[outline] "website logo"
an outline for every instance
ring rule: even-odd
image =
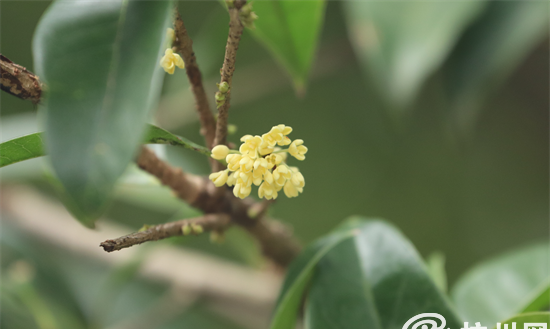
[[[446,319],[441,315],[437,313],[423,313],[415,316],[409,319],[404,325],[401,329],[448,329],[450,328],[445,328],[446,324]],[[540,329],[538,328],[529,328],[532,329]],[[542,329],[547,329],[546,327]]]

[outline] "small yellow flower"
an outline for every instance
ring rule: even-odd
[[[221,160],[225,158],[226,158],[229,153],[229,148],[225,145],[218,145],[214,147],[211,152],[211,157],[217,160]]]
[[[262,156],[272,153],[274,150],[274,148],[267,143],[262,136],[262,140],[263,140],[258,149],[259,154]]]
[[[290,198],[295,197],[297,197],[303,190],[304,189],[293,184],[291,180],[290,180],[288,181],[287,181],[284,187],[284,192],[286,196]]]
[[[243,172],[241,170],[237,179],[237,183],[240,184],[242,185],[240,186],[246,186],[248,187],[252,185],[253,182],[252,175],[253,177],[252,172]]]
[[[267,200],[276,199],[278,195],[278,193],[276,187],[271,184],[265,182],[263,183],[262,183],[258,190],[258,195],[260,198],[264,198],[264,196]]]
[[[257,152],[259,148],[262,143],[263,142],[261,136],[256,136],[246,135],[241,138],[241,142],[245,142],[240,146],[239,150],[243,155],[247,155],[253,159],[257,158]]]
[[[274,170],[273,171],[273,177],[275,185],[282,187],[285,185],[286,180],[290,179],[292,174],[288,167],[284,166],[279,166]]]
[[[253,181],[254,185],[259,186],[263,180],[263,176],[264,176],[268,169],[268,163],[266,159],[264,158],[259,158],[254,161],[253,177]]]
[[[236,184],[237,176],[238,171],[234,172],[229,175],[227,180],[226,183],[230,187],[235,185]]]
[[[272,169],[275,165],[279,165],[283,160],[283,157],[279,154],[271,154],[267,156],[265,158],[268,164],[268,169]]]
[[[222,171],[210,174],[209,177],[209,178],[214,184],[217,187],[223,186],[227,181],[228,179],[228,170],[224,170]]]
[[[226,161],[228,164],[228,169],[232,170],[230,171],[235,171],[239,170],[240,166],[240,164],[239,164],[242,158],[242,155],[238,154],[230,154],[226,156]]]
[[[165,54],[161,59],[160,64],[167,73],[172,74],[174,73],[175,69],[176,66],[183,69],[185,66],[183,61],[179,54],[175,54],[171,48],[167,48],[169,49],[166,49]]]
[[[243,199],[245,198],[250,194],[251,190],[251,186],[246,186],[240,183],[237,183],[234,187],[233,192],[236,197]]]
[[[308,151],[307,147],[303,146],[303,140],[299,139],[293,141],[291,145],[289,147],[288,151],[292,156],[301,161],[305,159],[305,155]]]
[[[246,155],[242,157],[239,163],[241,171],[247,173],[251,171],[253,167],[254,163],[254,161],[250,156]]]
[[[277,144],[282,146],[290,144],[290,139],[286,136],[292,132],[292,128],[284,125],[282,124],[275,126],[267,133],[261,136],[265,141],[271,148]]]

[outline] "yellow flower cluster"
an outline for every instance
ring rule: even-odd
[[[273,127],[268,133],[258,136],[246,135],[241,138],[242,143],[239,150],[230,150],[226,145],[218,145],[212,149],[212,158],[219,160],[225,159],[228,165],[226,170],[210,174],[209,178],[219,187],[225,185],[234,186],[233,191],[234,195],[242,199],[248,196],[251,192],[252,184],[259,186],[258,196],[269,200],[277,198],[278,192],[282,189],[288,198],[294,197],[303,192],[305,181],[303,176],[296,167],[289,167],[286,163],[287,153],[299,160],[304,160],[308,149],[303,144],[303,140],[299,139],[292,141],[288,136],[292,131],[291,127],[281,124]],[[286,146],[290,145],[287,149],[283,149],[279,146]]]

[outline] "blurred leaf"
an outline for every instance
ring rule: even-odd
[[[7,141],[0,144],[0,167],[2,167],[18,162],[38,157],[45,155],[43,147],[42,133],[35,133]]]
[[[521,312],[531,312],[540,311],[544,309],[550,309],[550,276],[546,283],[541,286],[532,296],[532,298],[528,298],[529,302],[522,308]]]
[[[52,4],[40,21],[33,42],[36,72],[48,87],[48,92],[42,107],[46,110],[46,143],[53,167],[73,204],[75,214],[84,225],[91,226],[104,209],[114,184],[131,160],[143,134],[150,109],[155,105],[159,96],[163,73],[158,63],[164,50],[166,29],[170,24],[172,8],[171,2],[119,1],[90,2],[86,1],[59,1]]]
[[[0,144],[0,167],[2,167],[18,162],[46,155],[43,143],[43,133],[35,133],[29,135],[17,138]],[[153,125],[149,125],[143,142],[147,144],[166,144],[183,147],[200,153],[209,157],[211,153],[207,148],[192,142],[182,137],[177,136],[163,129]]]
[[[358,232],[353,239],[345,241],[329,251],[325,257],[319,261],[308,294],[306,310],[306,328],[369,328],[400,329],[412,317],[422,313],[440,313],[447,321],[447,327],[458,328],[462,323],[448,302],[446,298],[436,286],[429,275],[423,261],[410,242],[388,223],[378,220],[368,220],[358,217],[350,220],[341,227],[338,231],[353,230]]]
[[[435,283],[439,289],[443,292],[447,292],[447,277],[445,269],[445,255],[440,252],[434,252],[427,258],[426,263],[428,272]]]
[[[298,94],[304,93],[307,78],[312,65],[324,17],[325,0],[297,1],[279,0],[277,1],[258,1],[253,3],[253,10],[259,17],[255,22],[256,27],[252,32],[269,50],[273,55],[286,69],[293,79],[295,88]]]
[[[472,269],[458,281],[452,291],[452,297],[459,313],[463,316],[465,321],[478,322],[490,327],[496,322],[501,321],[525,310],[532,310],[533,301],[537,300],[543,290],[548,287],[550,256],[548,243],[542,243],[505,254],[494,259],[480,264]],[[545,300],[539,300],[543,305]]]
[[[426,78],[439,67],[456,42],[461,33],[478,14],[485,4],[481,1],[463,1],[459,2],[439,1],[424,2],[414,1],[392,3],[372,1],[349,1],[344,3],[347,14],[347,21],[350,38],[359,59],[370,78],[377,83],[386,100],[394,106],[403,107],[413,100]]]
[[[310,280],[316,264],[333,248],[353,235],[348,232],[334,233],[325,238],[321,239],[306,249],[290,266],[287,272],[276,306],[270,329],[290,329],[295,327],[298,312],[305,288]]]
[[[467,113],[456,113],[467,125],[474,118],[483,96],[496,87],[518,66],[525,57],[548,33],[548,27],[549,15],[547,2],[525,1],[512,1],[510,2],[491,2],[484,13],[479,18],[466,32],[458,44],[448,62],[447,78],[448,92],[458,111]]]
[[[510,327],[515,322],[518,328],[523,328],[525,323],[543,323],[550,324],[550,312],[529,312],[531,313],[526,313],[515,316],[509,319],[502,323],[503,325],[506,324],[511,325],[507,327]],[[528,329],[532,327],[528,327]],[[539,327],[534,327],[537,328]]]

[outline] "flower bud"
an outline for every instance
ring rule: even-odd
[[[211,152],[212,152],[211,157],[217,160],[221,160],[225,158],[229,153],[229,148],[225,145],[218,145],[214,147]]]
[[[229,84],[225,81],[220,84],[218,84],[218,88],[221,93],[227,93],[229,89]]]

